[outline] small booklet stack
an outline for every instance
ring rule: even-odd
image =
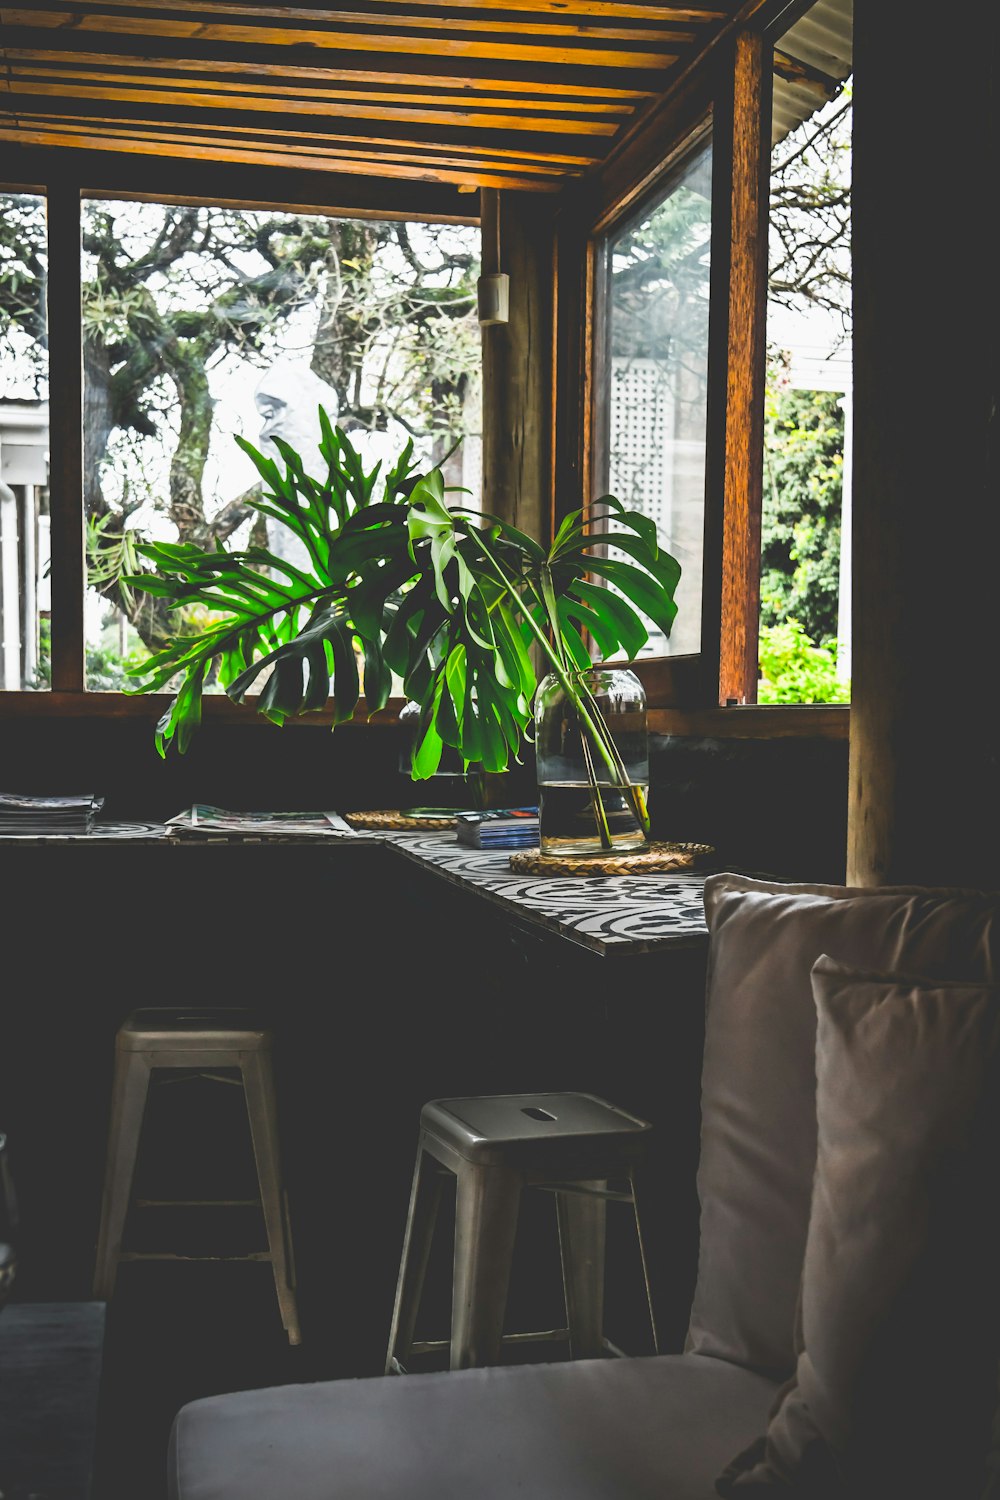
[[[539,841],[538,807],[532,806],[505,809],[491,809],[475,812],[462,812],[457,815],[457,839],[463,846],[484,849],[535,847]]]
[[[90,833],[97,814],[103,805],[104,798],[90,794],[51,796],[28,794],[0,793],[0,834],[28,836],[47,835],[80,835]]]

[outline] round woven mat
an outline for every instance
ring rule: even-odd
[[[569,875],[592,875],[597,874],[624,875],[656,873],[695,868],[715,852],[714,847],[705,844],[654,841],[641,850],[619,853],[584,855],[547,855],[536,849],[515,850],[509,857],[510,868],[519,873]]]
[[[405,815],[397,810],[355,812],[343,814],[345,820],[353,829],[368,831],[414,831],[445,830],[456,827],[456,817],[452,815],[430,816],[426,815],[414,816]]]

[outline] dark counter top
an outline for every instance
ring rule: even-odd
[[[2,835],[0,845],[12,846],[158,844],[190,849],[237,845],[252,848],[303,844],[341,848],[354,844],[380,844],[456,886],[473,891],[509,913],[604,955],[649,952],[704,943],[707,934],[703,906],[703,873],[571,876],[514,874],[509,865],[509,850],[480,851],[459,845],[452,832],[335,832],[319,837],[210,835],[204,838],[172,837],[164,824],[152,822],[99,822],[91,833],[78,835]]]

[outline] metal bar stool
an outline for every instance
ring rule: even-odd
[[[282,1324],[292,1345],[301,1342],[287,1202],[281,1174],[275,1092],[271,1067],[271,1032],[246,1010],[222,1008],[170,1009],[138,1009],[128,1017],[117,1032],[108,1148],[93,1290],[94,1299],[111,1301],[119,1261],[173,1259],[172,1255],[155,1252],[122,1252],[122,1238],[131,1197],[140,1136],[152,1070],[183,1069],[202,1074],[214,1069],[236,1069],[240,1082],[246,1103],[268,1250],[241,1256],[224,1256],[211,1259],[264,1260],[271,1262]]]
[[[451,1369],[496,1364],[502,1344],[568,1338],[571,1359],[621,1353],[603,1335],[606,1205],[612,1199],[633,1205],[654,1346],[658,1350],[656,1325],[640,1221],[635,1177],[650,1125],[588,1093],[555,1093],[488,1096],[430,1101],[421,1111],[419,1140],[386,1362],[386,1373],[405,1373],[410,1356],[450,1347]],[[555,1193],[567,1328],[549,1332],[502,1335],[521,1191],[524,1187],[544,1188]],[[451,1339],[414,1342],[414,1333],[442,1188],[449,1173],[457,1181]],[[627,1179],[628,1191],[608,1191],[608,1179]]]

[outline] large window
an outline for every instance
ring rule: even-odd
[[[780,40],[776,51],[773,93],[766,333],[767,366],[764,432],[758,702],[768,703],[846,702],[850,695],[850,589],[848,533],[850,514],[852,352],[850,228],[852,83],[843,76],[851,51],[841,6],[815,5]]]
[[[274,440],[284,439],[319,473],[320,409],[349,433],[366,467],[395,458],[410,439],[420,460],[441,464],[446,484],[465,491],[464,504],[476,506],[481,490],[481,361],[475,290],[479,266],[479,229],[468,225],[344,218],[295,211],[146,201],[83,194],[79,212],[80,334],[82,437],[80,493],[65,494],[62,505],[82,505],[83,548],[76,593],[54,591],[57,620],[50,624],[48,457],[70,438],[63,419],[49,426],[46,314],[47,231],[45,195],[7,192],[0,203],[0,618],[3,628],[0,686],[33,691],[50,685],[52,629],[82,644],[82,686],[107,693],[128,686],[127,666],[156,649],[185,622],[122,580],[137,568],[136,541],[145,538],[207,546],[261,544],[294,560],[298,539],[251,508],[259,474],[235,440],[240,435],[271,457],[280,457]],[[53,250],[62,287],[75,279],[72,242],[60,240]],[[63,297],[62,344],[77,340]]]
[[[49,625],[49,518],[48,345],[46,319],[47,235],[44,197],[34,194],[0,191],[0,690],[45,689]]]
[[[687,161],[655,203],[613,234],[604,245],[603,369],[598,372],[599,447],[597,457],[597,493],[606,491],[655,520],[661,545],[681,563],[682,573],[676,596],[678,612],[669,640],[652,629],[644,655],[693,654],[700,650],[704,515],[711,209],[711,151],[705,146]]]
[[[136,535],[197,544],[259,542],[296,562],[300,541],[247,506],[259,476],[233,437],[239,433],[271,457],[280,457],[273,439],[285,439],[319,472],[320,409],[351,434],[365,461],[393,460],[409,437],[422,457],[444,464],[446,482],[479,494],[479,326],[474,312],[479,233],[465,226],[387,223],[243,209],[84,198],[82,206],[82,293],[84,336],[84,499],[87,522],[88,583],[86,621],[89,689],[115,688],[129,659],[153,649],[177,625],[148,594],[137,598],[118,582]]]

